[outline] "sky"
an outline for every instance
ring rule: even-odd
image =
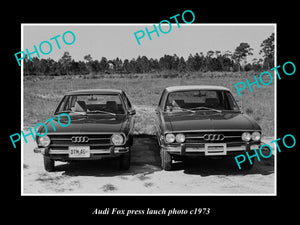
[[[41,58],[50,58],[57,60],[62,57],[64,52],[67,50],[75,61],[83,60],[84,56],[90,54],[94,60],[104,57],[108,59],[120,58],[121,60],[136,58],[139,56],[145,56],[159,59],[166,54],[181,56],[187,59],[188,55],[203,52],[205,56],[208,50],[214,51],[218,50],[223,53],[227,50],[234,52],[235,48],[242,42],[248,43],[253,50],[253,56],[247,58],[249,63],[251,59],[263,57],[259,53],[261,43],[275,31],[275,24],[203,24],[197,23],[187,24],[181,23],[179,29],[176,23],[172,24],[172,28],[170,32],[166,34],[160,32],[157,23],[155,24],[159,32],[159,38],[155,32],[151,34],[152,40],[148,39],[145,29],[146,26],[150,32],[154,29],[152,24],[147,24],[48,24],[22,24],[23,28],[22,49],[19,50],[24,52],[26,48],[30,52],[34,51],[34,45],[38,48],[40,43],[44,41],[49,41],[52,46],[52,50],[50,54],[46,55],[40,54]],[[70,45],[66,45],[62,39],[62,35],[67,31],[72,31],[76,38],[75,42]],[[145,34],[144,38],[140,39],[141,44],[139,46],[134,35],[138,30],[143,30]],[[58,49],[54,40],[49,39],[58,35],[61,35],[57,39],[62,49]],[[163,23],[162,29],[166,32],[169,28],[168,23]],[[72,37],[69,33],[65,35],[67,41],[72,41]],[[43,49],[46,53],[49,49],[47,44],[43,44]],[[34,53],[32,57],[37,56]]]

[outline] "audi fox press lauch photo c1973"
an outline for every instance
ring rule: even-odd
[[[199,156],[202,157],[218,158],[228,156],[235,156],[240,154],[244,154],[250,150],[257,149],[261,146],[261,138],[262,132],[261,128],[256,121],[241,111],[229,89],[221,86],[197,85],[188,85],[186,86],[176,86],[165,88],[162,93],[156,111],[156,134],[160,147],[161,165],[164,170],[171,170],[173,159],[181,159],[185,157]],[[243,168],[248,169],[252,167],[253,163],[245,164]]]
[[[70,125],[66,127],[62,127],[56,126],[56,130],[53,129],[52,122],[57,125],[57,119],[46,124],[48,132],[44,137],[36,136],[36,140],[38,147],[34,149],[34,152],[43,154],[44,160],[44,166],[46,171],[53,171],[55,168],[55,161],[93,160],[101,159],[106,157],[114,157],[120,159],[120,169],[126,170],[130,168],[131,148],[133,141],[133,131],[135,110],[132,108],[131,104],[124,91],[112,89],[87,89],[83,90],[71,91],[65,94],[58,106],[54,114],[67,113],[71,119]],[[44,133],[45,128],[40,126],[39,133]]]

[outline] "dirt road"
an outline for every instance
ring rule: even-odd
[[[173,171],[161,171],[160,164],[159,150],[156,140],[151,137],[135,137],[132,152],[132,161],[130,171],[119,171],[116,162],[112,160],[102,160],[100,161],[68,163],[56,162],[56,171],[51,173],[46,172],[43,167],[42,155],[33,153],[35,142],[24,143],[23,162],[23,194],[56,194],[60,195],[73,194],[139,194],[209,194],[213,195],[218,194],[274,194],[275,190],[275,186],[274,157],[257,162],[251,170],[247,171],[240,171],[232,158],[217,160],[208,159],[206,160],[191,160],[184,163],[180,162],[176,163]]]

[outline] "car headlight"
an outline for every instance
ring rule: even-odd
[[[124,137],[120,134],[113,134],[111,138],[111,142],[115,145],[117,146],[122,145],[124,141]]]
[[[175,135],[173,134],[166,134],[165,138],[167,143],[173,143],[175,140]]]
[[[251,137],[253,141],[259,141],[261,138],[261,134],[258,132],[256,131],[252,133]]]
[[[49,137],[50,136],[44,135],[46,136],[39,137],[38,142],[39,140],[39,145],[45,147],[49,146],[51,141]]]
[[[183,134],[177,134],[175,140],[176,138],[176,142],[181,143],[183,143],[185,140],[185,135]]]
[[[248,132],[244,132],[241,137],[243,141],[250,141],[251,139],[251,134]]]

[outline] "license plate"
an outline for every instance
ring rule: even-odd
[[[216,155],[226,155],[227,153],[226,144],[224,143],[217,144],[213,143],[208,143],[210,144],[205,144],[205,155],[211,156]]]
[[[88,146],[69,146],[69,158],[89,158],[90,156],[90,147]]]

